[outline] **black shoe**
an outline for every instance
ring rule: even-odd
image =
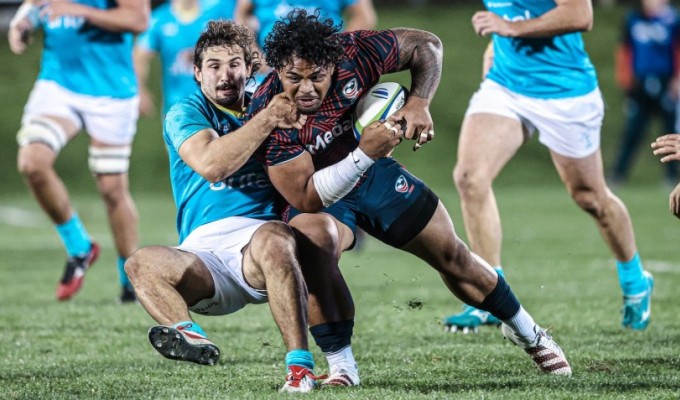
[[[119,299],[120,304],[135,302],[137,301],[137,299],[136,295],[132,286],[126,285],[122,287],[122,290]]]

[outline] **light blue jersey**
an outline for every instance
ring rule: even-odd
[[[63,87],[78,94],[119,98],[129,98],[137,95],[137,84],[132,59],[133,33],[117,33],[105,30],[88,23],[81,17],[63,16],[52,21],[42,18],[41,25],[44,30],[44,45],[40,72],[38,79],[54,81]],[[100,9],[108,9],[116,7],[115,0],[73,0],[73,2]]]
[[[210,183],[188,166],[181,158],[178,151],[185,140],[204,129],[213,129],[221,136],[240,128],[243,122],[241,117],[219,110],[207,100],[198,88],[195,93],[185,98],[171,107],[166,116],[164,125],[164,138],[169,155],[171,181],[175,203],[177,207],[177,227],[179,234],[180,243],[197,227],[226,217],[239,216],[265,220],[279,219],[277,207],[280,197],[268,178],[262,165],[252,157],[244,166],[226,180],[216,183]]]
[[[491,80],[495,81],[514,92],[530,97],[551,99],[572,97],[584,95],[594,90],[598,84],[595,70],[585,50],[581,34],[576,32],[547,38],[509,38],[493,34],[494,63],[487,76]],[[514,21],[536,18],[554,8],[557,4],[552,0],[483,0],[487,9],[507,20]]]
[[[257,39],[260,47],[264,46],[264,41],[266,37],[273,28],[275,22],[285,17],[296,8],[301,8],[312,14],[318,9],[321,10],[321,16],[328,18],[332,18],[337,25],[342,25],[343,21],[342,14],[345,8],[355,4],[358,0],[251,0],[254,11],[254,15],[259,21],[260,25]]]
[[[171,106],[195,91],[197,86],[193,73],[193,52],[196,42],[209,20],[214,19],[233,19],[235,0],[204,0],[199,3],[202,10],[197,18],[192,21],[183,21],[175,13],[169,3],[164,4],[156,8],[152,13],[149,28],[137,38],[136,46],[159,54],[162,71],[163,114],[166,114]]]

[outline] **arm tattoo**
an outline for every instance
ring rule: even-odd
[[[442,69],[443,46],[439,38],[430,32],[415,29],[405,28],[392,29],[397,38],[399,46],[399,71],[409,69],[411,72],[411,95],[431,100],[437,88],[441,77]]]

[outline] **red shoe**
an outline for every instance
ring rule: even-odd
[[[86,270],[90,268],[93,263],[99,258],[100,248],[96,242],[92,242],[90,250],[85,256],[73,256],[68,258],[65,267],[64,274],[56,290],[56,296],[59,301],[63,301],[68,300],[74,296],[80,289],[83,283]]]

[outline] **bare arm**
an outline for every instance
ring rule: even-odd
[[[155,52],[149,50],[139,46],[135,46],[133,53],[133,60],[135,72],[137,79],[139,88],[140,102],[139,108],[142,115],[149,116],[155,112],[155,107],[153,99],[147,85],[149,73],[150,65],[156,54]]]
[[[277,165],[268,167],[269,177],[275,187],[292,206],[303,212],[317,212],[330,204],[324,204],[324,200],[331,197],[340,198],[351,191],[365,171],[375,160],[386,156],[400,143],[404,133],[396,127],[391,128],[393,121],[389,120],[385,124],[378,121],[374,122],[363,130],[358,149],[352,152],[348,157],[329,167],[316,171],[310,154],[306,151],[296,158]],[[364,170],[360,171],[362,165],[366,166]]]
[[[371,0],[357,0],[356,3],[346,9],[345,13],[348,15],[347,22],[345,26],[345,31],[366,30],[371,30],[376,28],[377,18],[375,10]]]
[[[493,41],[490,41],[485,50],[483,57],[482,78],[485,78],[489,71],[493,65],[494,58]]]
[[[23,53],[30,42],[32,31],[38,27],[39,23],[39,18],[40,12],[36,1],[32,0],[25,0],[19,8],[10,22],[8,32],[8,41],[12,52],[18,55]]]
[[[394,120],[406,120],[406,130],[404,136],[408,139],[417,139],[414,150],[434,138],[434,130],[432,118],[429,110],[429,106],[439,84],[442,71],[443,45],[437,36],[429,32],[415,29],[403,28],[398,28],[391,30],[396,34],[399,46],[399,70],[409,69],[411,73],[411,90],[406,104],[393,115]]]
[[[210,182],[216,182],[226,179],[243,166],[275,127],[292,127],[301,128],[307,117],[299,115],[293,103],[282,94],[278,94],[267,107],[239,129],[226,135],[220,136],[212,129],[205,129],[197,133],[185,141],[179,148],[179,153],[184,162],[200,175]]]
[[[150,12],[150,0],[117,0],[117,6],[109,9],[100,9],[72,2],[68,0],[48,0],[47,4],[41,13],[48,15],[51,20],[67,15],[72,16],[82,17],[92,24],[106,30],[113,32],[130,32],[138,34],[146,30],[148,24]]]
[[[515,21],[507,21],[490,11],[480,11],[475,13],[472,18],[472,23],[476,33],[483,36],[494,34],[507,37],[521,37],[525,38],[538,37],[549,37],[574,32],[591,30],[593,25],[593,13],[591,0],[556,0],[556,7],[538,17]]]

